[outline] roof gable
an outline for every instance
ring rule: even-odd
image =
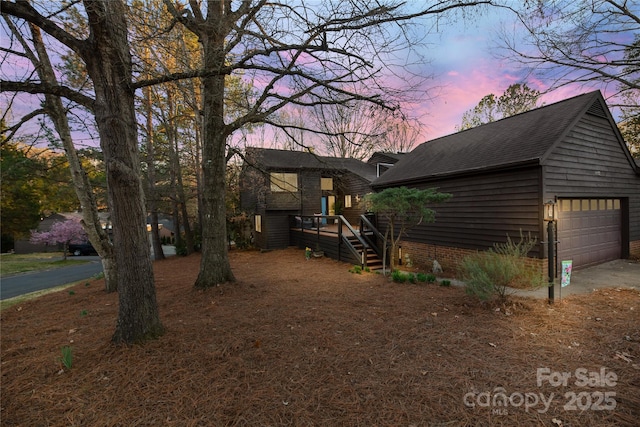
[[[373,182],[374,186],[392,184],[434,177],[535,162],[539,164],[551,148],[561,140],[564,136],[586,112],[599,115],[607,114],[606,106],[599,91],[594,91],[490,123],[423,143],[402,159],[395,166]]]

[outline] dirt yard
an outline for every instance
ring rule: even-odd
[[[2,426],[509,426],[637,426],[640,422],[640,292],[632,290],[610,289],[565,298],[551,307],[543,300],[514,298],[507,306],[483,306],[464,294],[463,288],[426,284],[395,284],[380,275],[348,273],[351,266],[328,259],[305,260],[303,250],[292,249],[269,252],[232,252],[231,259],[238,282],[203,291],[193,289],[200,257],[175,257],[155,263],[158,300],[166,333],[161,339],[132,347],[110,345],[117,314],[117,295],[104,293],[102,281],[94,281],[8,308],[1,313],[1,363],[2,385],[0,415]],[[61,347],[71,346],[74,361],[70,369],[62,368]]]

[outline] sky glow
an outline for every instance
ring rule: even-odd
[[[531,88],[544,93],[549,89],[549,83],[529,76],[509,58],[499,58],[498,35],[501,30],[516,35],[519,30],[514,16],[508,10],[491,7],[481,13],[469,15],[464,19],[460,17],[454,21],[444,20],[432,26],[422,27],[416,26],[416,35],[421,38],[420,29],[427,34],[424,40],[424,47],[414,55],[403,58],[399,51],[396,62],[407,65],[410,72],[425,79],[424,95],[406,102],[403,106],[410,115],[418,118],[425,128],[413,147],[425,141],[456,132],[456,126],[460,125],[463,113],[472,108],[486,95],[493,93],[500,96],[512,83],[525,83]],[[543,95],[541,101],[547,104],[600,88],[606,99],[616,88],[594,83],[590,86],[573,84]],[[16,120],[38,107],[28,95],[19,95],[11,107],[12,119]],[[249,136],[245,144],[277,147],[279,143],[270,131],[262,129]],[[32,68],[28,65],[3,63],[2,76],[7,79],[25,77],[12,75]],[[78,146],[97,145],[97,141],[85,131],[77,135]],[[389,87],[396,88],[407,87],[408,83],[397,77],[389,77]],[[286,79],[276,82],[276,90],[282,94],[287,94]],[[264,87],[272,79],[257,75],[254,85]],[[312,56],[304,55],[297,59],[303,62],[312,61]],[[0,107],[5,108],[7,98],[3,98]],[[620,37],[632,37],[627,33]],[[30,127],[38,128],[35,123]],[[240,138],[239,132],[234,138]]]

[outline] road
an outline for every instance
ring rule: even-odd
[[[93,256],[81,257],[83,260],[90,261],[85,264],[75,265],[42,271],[30,272],[18,274],[13,276],[0,278],[0,300],[11,298],[21,295],[62,285],[90,278],[103,271],[99,256]]]
[[[23,273],[13,276],[0,278],[0,300],[4,300],[25,294],[91,278],[102,271],[102,265],[99,256],[84,256],[76,258],[88,261],[86,264],[75,265],[43,271]],[[163,252],[165,256],[175,256],[175,246],[163,245]]]

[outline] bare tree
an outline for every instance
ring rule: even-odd
[[[505,58],[514,59],[536,76],[552,83],[550,90],[573,83],[586,84],[604,84],[618,95],[630,91],[640,91],[640,56],[625,56],[625,51],[631,48],[640,29],[640,11],[637,2],[625,0],[554,0],[546,2],[524,1],[522,9],[513,9],[527,34],[521,43],[505,33],[502,37],[502,42],[506,52]],[[616,96],[617,102],[610,106],[625,106],[624,99]]]
[[[202,260],[196,287],[208,287],[234,279],[227,257],[225,213],[225,147],[230,134],[250,124],[265,123],[285,130],[292,125],[275,121],[274,113],[289,106],[308,108],[328,104],[346,104],[361,100],[381,108],[398,109],[397,92],[381,85],[381,77],[392,61],[389,55],[410,43],[406,26],[408,22],[429,16],[438,17],[449,11],[491,2],[487,1],[440,1],[407,11],[404,3],[390,1],[372,3],[362,0],[348,2],[328,1],[317,4],[269,2],[265,0],[246,0],[238,2],[211,0],[204,1],[190,0],[187,5],[169,0],[164,1],[174,18],[197,35],[202,45],[203,71],[201,75],[203,91],[203,225]],[[239,115],[225,122],[226,77],[239,74],[255,83],[256,91],[245,98]],[[367,93],[357,93],[345,88],[355,84],[368,87]],[[309,123],[304,129],[317,132]]]
[[[81,205],[83,218],[82,223],[90,241],[100,256],[105,276],[105,287],[107,292],[114,292],[117,288],[117,269],[113,247],[106,232],[102,227],[98,215],[96,200],[86,172],[82,165],[74,144],[69,123],[67,117],[67,109],[63,104],[61,97],[51,94],[45,94],[44,103],[44,111],[51,119],[62,143],[68,161],[75,192]],[[24,54],[31,62],[39,77],[40,81],[51,86],[57,86],[58,82],[41,34],[40,28],[34,25],[29,25],[34,50],[32,51],[30,46],[9,18],[5,16],[5,21],[14,37],[20,42]]]
[[[315,126],[319,131],[320,149],[330,156],[349,158],[364,159],[370,157],[376,147],[376,143],[380,141],[385,133],[385,128],[382,124],[380,118],[386,115],[387,110],[363,101],[352,101],[344,103],[324,104],[316,105],[313,110],[312,120],[316,121]]]
[[[13,2],[5,1],[0,2],[2,14],[38,27],[50,36],[76,53],[83,61],[93,86],[93,97],[61,85],[50,86],[49,82],[28,80],[0,82],[3,91],[53,94],[67,98],[92,111],[95,117],[106,167],[109,206],[113,225],[113,241],[118,269],[119,315],[112,341],[132,343],[158,336],[163,333],[158,310],[146,228],[146,214],[141,180],[134,101],[134,91],[132,66],[124,4],[118,1],[100,0],[85,0],[83,4],[88,31],[81,37],[68,32],[55,20],[61,11],[43,14],[26,1]]]

